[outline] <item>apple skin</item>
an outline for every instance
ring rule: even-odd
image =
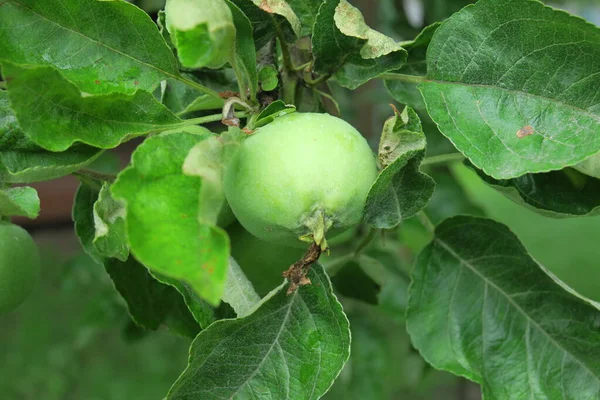
[[[598,153],[573,166],[578,171],[587,175],[595,178],[600,179],[600,153]]]
[[[293,113],[278,118],[269,124],[260,128],[242,142],[240,149],[226,170],[224,180],[225,195],[235,215],[245,229],[262,240],[282,245],[306,247],[306,243],[298,239],[316,233],[314,220],[322,218],[324,225],[323,234],[332,237],[358,224],[361,220],[366,197],[377,176],[377,170],[374,155],[366,141],[357,130],[345,121],[327,114],[309,113]]]
[[[8,223],[0,223],[0,315],[6,314],[19,306],[31,293],[39,280],[40,270],[40,259],[37,247],[35,243],[27,231],[16,225]]]

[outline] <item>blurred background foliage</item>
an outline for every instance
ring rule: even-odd
[[[40,245],[44,262],[42,282],[31,297],[16,312],[0,318],[0,389],[2,400],[83,400],[162,399],[170,386],[185,367],[190,339],[178,336],[164,329],[149,334],[131,322],[124,305],[103,268],[81,253],[70,224],[34,228],[33,232]],[[600,217],[559,219],[544,217],[518,205],[484,183],[472,170],[458,162],[447,166],[428,166],[427,170],[437,182],[436,191],[426,211],[435,223],[454,214],[486,215],[509,226],[536,259],[585,296],[600,302],[600,248],[597,243],[600,236]],[[397,286],[383,289],[378,307],[340,296],[352,325],[353,342],[351,359],[326,397],[330,400],[461,399],[480,399],[478,388],[461,379],[429,368],[411,346],[400,316],[389,318],[402,304],[406,283],[400,280]],[[472,1],[462,0],[354,0],[370,25],[398,40],[412,39],[425,25],[445,18]],[[393,113],[388,105],[392,100],[381,82],[373,81],[352,92],[332,84],[332,90],[341,107],[342,116],[363,132],[375,149],[383,121]],[[394,244],[396,237],[385,238],[383,247],[400,255],[402,273],[408,273],[414,257],[429,242],[429,235],[416,220],[408,220],[397,233],[400,245]],[[596,0],[548,2],[566,9],[600,25],[600,3]],[[421,114],[428,139],[428,156],[438,155],[456,151],[426,116]],[[164,5],[164,0],[136,0],[136,4],[154,16]]]

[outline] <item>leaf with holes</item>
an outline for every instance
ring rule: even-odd
[[[588,303],[566,291],[533,260],[514,234],[505,226],[491,220],[472,217],[455,217],[445,221],[436,228],[433,242],[420,253],[412,274],[413,280],[409,293],[408,330],[414,344],[426,360],[434,366],[468,378],[481,384],[484,397],[491,400],[536,398],[553,399],[597,399],[600,395],[600,311]]]

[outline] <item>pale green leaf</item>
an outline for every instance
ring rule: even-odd
[[[129,139],[142,135],[174,128],[181,124],[181,120],[174,115],[154,98],[150,93],[140,90],[131,95],[120,93],[90,96],[83,93],[73,84],[65,79],[58,71],[50,67],[27,67],[4,63],[3,72],[9,81],[9,94],[11,103],[23,131],[37,144],[50,151],[64,151],[77,142],[103,148],[112,148]]]
[[[59,2],[31,0],[5,0],[0,8],[0,59],[23,65],[47,65],[57,68],[82,91],[95,94],[116,92],[133,93],[138,89],[153,90],[161,80],[178,75],[176,60],[158,31],[157,27],[145,12],[124,1],[64,0]]]
[[[36,190],[31,187],[14,187],[0,190],[0,216],[22,216],[33,219],[38,217],[40,210],[40,201]]]
[[[231,11],[224,0],[167,0],[165,8],[166,26],[176,49],[178,57],[183,67],[190,68],[197,68],[206,67],[217,68],[222,66],[232,58],[234,50],[235,32]]]
[[[123,202],[114,199],[110,192],[110,184],[105,183],[100,190],[98,200],[95,202],[93,215],[95,230],[95,235],[93,240],[93,244],[100,255],[107,258],[116,258],[124,262],[128,259],[129,251],[125,230],[125,208]]]
[[[313,30],[312,41],[312,48],[314,60],[314,70],[320,74],[333,75],[342,86],[352,89],[383,73],[400,68],[406,60],[407,54],[400,44],[388,37],[368,27],[360,11],[345,0],[326,0],[320,7]]]
[[[452,372],[482,384],[484,397],[489,400],[502,399],[597,399],[600,395],[600,311],[586,302],[566,291],[549,276],[544,271],[507,227],[491,220],[471,217],[454,217],[437,226],[434,240],[418,257],[413,273],[413,283],[410,289],[408,316],[408,330],[415,346],[434,367]]]
[[[600,151],[600,42],[600,29],[579,18],[546,6],[535,0],[481,0],[451,17],[438,28],[429,47],[427,55],[428,80],[419,86],[430,114],[441,130],[472,163],[497,180],[517,177],[529,172],[547,172],[575,164]]]
[[[251,282],[248,279],[236,261],[231,256],[229,259],[229,267],[225,284],[223,296],[223,300],[232,306],[238,317],[244,317],[251,313],[255,307],[260,302],[260,298],[254,289]]]
[[[92,162],[101,154],[102,150],[82,145],[75,146],[63,152],[56,153],[45,150],[36,145],[23,133],[18,125],[17,119],[10,105],[7,91],[0,91],[0,181],[8,183],[26,183],[44,180],[49,180],[66,175]]]
[[[258,80],[256,50],[254,43],[252,25],[248,18],[236,5],[229,1],[226,2],[229,7],[235,24],[235,52],[231,59],[231,64],[236,72],[240,95],[244,99],[249,98],[253,103],[256,99],[256,95],[258,90]]]
[[[286,0],[251,0],[254,4],[262,10],[269,14],[273,14],[278,15],[284,18],[289,24],[295,35],[298,37],[301,35],[301,24],[300,20]]]
[[[112,192],[115,197],[124,201],[126,206],[126,229],[131,252],[152,271],[187,283],[201,297],[211,304],[218,304],[222,295],[227,272],[229,247],[228,238],[222,230],[214,225],[200,222],[199,194],[202,184],[199,178],[184,175],[182,169],[185,158],[193,146],[211,136],[209,131],[203,129],[203,134],[194,134],[187,132],[174,132],[151,137],[145,140],[134,152],[131,166],[121,172],[112,187]]]
[[[329,279],[320,265],[315,264],[309,274],[312,284],[304,286],[290,295],[286,295],[287,285],[282,285],[259,303],[259,307],[247,317],[230,320],[217,321],[199,335],[192,344],[188,367],[171,389],[167,399],[172,400],[255,399],[318,399],[327,391],[341,370],[349,355],[350,335],[348,322],[339,303],[333,294]]]

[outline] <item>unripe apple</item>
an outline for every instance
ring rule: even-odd
[[[39,279],[40,267],[40,259],[36,245],[30,235],[22,228],[16,225],[8,223],[0,223],[0,315],[4,314],[11,311],[20,305],[29,295],[33,290]]]
[[[306,247],[300,240],[315,241],[319,244],[326,243],[324,237],[332,237],[357,224],[361,221],[365,200],[377,174],[374,156],[365,139],[347,122],[327,114],[307,113],[293,113],[278,118],[266,126],[259,128],[242,142],[240,149],[226,170],[224,180],[225,195],[236,217],[249,232],[263,240],[279,244]]]

